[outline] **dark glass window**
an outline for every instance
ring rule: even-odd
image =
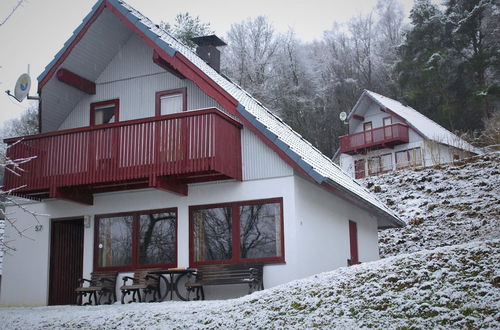
[[[141,214],[139,219],[140,223],[139,261],[139,263],[143,265],[154,264],[168,264],[175,263],[176,255],[176,212],[164,212],[166,213]]]
[[[284,253],[282,207],[282,198],[276,198],[267,200],[228,203],[220,205],[194,206],[190,208],[191,233],[191,263],[193,267],[199,264],[222,263],[235,263],[249,261],[260,261],[270,263],[284,262]]]
[[[132,224],[133,218],[130,216],[119,216],[115,217],[99,218],[98,264],[102,267],[121,266],[129,265],[131,261],[132,231]]]
[[[193,222],[194,256],[194,261],[201,261],[224,260],[231,259],[232,255],[232,220],[230,207],[221,207],[219,208],[213,208],[196,210],[193,214]]]
[[[159,266],[175,267],[177,262],[177,212],[174,208],[169,210],[143,211],[120,214],[96,216],[96,230],[95,265],[98,269],[109,268],[121,270],[130,270],[154,265]]]

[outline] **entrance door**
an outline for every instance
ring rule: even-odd
[[[355,179],[360,179],[365,177],[365,160],[363,159],[359,159],[354,162],[355,175]]]
[[[83,241],[84,233],[83,218],[78,219],[62,220],[52,220],[51,233],[50,267],[49,288],[49,305],[57,305],[76,304],[77,297],[74,291],[78,284],[77,281],[82,276],[83,268]]]
[[[349,266],[357,264],[359,264],[358,243],[357,226],[356,222],[349,220],[349,232],[350,250],[350,254],[351,258],[347,260]]]

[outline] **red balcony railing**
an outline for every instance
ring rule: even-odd
[[[214,175],[218,178],[232,178],[241,180],[241,169],[240,124],[217,109],[208,109],[109,124],[59,131],[24,137],[19,143],[14,144],[19,138],[6,139],[5,142],[10,146],[6,155],[11,159],[18,159],[33,156],[37,157],[22,166],[24,170],[19,177],[6,170],[4,189],[22,187],[16,192],[27,195],[48,195],[54,197],[54,193],[58,188],[73,187],[83,187],[95,193],[95,187],[112,187],[114,183],[124,184],[155,181],[159,177],[168,177],[185,182],[201,181],[212,180]]]
[[[342,153],[354,154],[367,149],[374,149],[388,147],[392,147],[397,144],[408,143],[408,126],[400,123],[394,124],[360,132],[343,136],[340,137],[340,149]]]

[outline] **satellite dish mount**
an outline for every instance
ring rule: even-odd
[[[20,75],[16,82],[14,90],[14,94],[11,93],[10,90],[5,91],[7,95],[11,96],[19,102],[21,102],[26,98],[30,100],[39,100],[39,97],[35,96],[29,96],[29,92],[31,85],[31,79],[29,75],[29,65],[28,68],[28,73],[24,73]]]
[[[347,118],[347,113],[343,111],[343,113],[342,111],[339,115],[339,119],[345,124],[347,124],[346,120]]]

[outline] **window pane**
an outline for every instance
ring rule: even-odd
[[[183,94],[175,94],[173,95],[169,95],[160,97],[161,116],[162,115],[172,114],[175,113],[182,112],[183,108]]]
[[[108,123],[113,123],[115,120],[115,106],[116,105],[112,104],[110,105],[106,105],[95,107],[94,114],[94,124],[96,125]]]
[[[391,171],[392,169],[392,154],[381,155],[381,171]]]
[[[396,166],[398,169],[401,168],[408,166],[408,153],[405,149],[405,151],[397,152],[396,155]]]
[[[167,213],[149,214],[140,215],[139,222],[140,231],[139,254],[139,263],[143,265],[152,264],[166,264],[175,263],[176,257],[176,212],[165,212]]]
[[[420,148],[409,149],[409,164],[412,166],[419,166],[422,164],[421,157],[421,152]]]
[[[380,172],[380,157],[372,157],[374,158],[370,158],[368,163],[369,169],[369,173],[372,174],[376,174]]]
[[[279,202],[270,204],[248,205],[240,207],[240,250],[241,258],[253,258],[274,257],[281,256],[281,222],[280,217],[281,215]]]
[[[216,208],[197,210],[193,212],[193,226],[194,231],[193,235],[194,243],[194,261],[227,260],[232,258],[232,228],[231,207],[223,207],[221,208]]]
[[[133,216],[121,216],[119,217],[99,218],[99,225],[98,264],[100,267],[119,266],[123,266],[131,264],[132,229]]]

